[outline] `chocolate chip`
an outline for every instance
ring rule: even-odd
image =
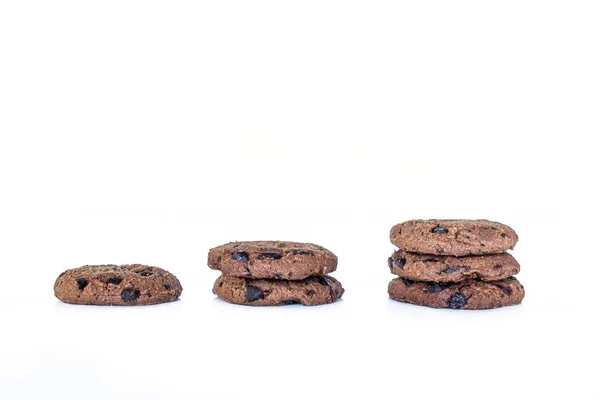
[[[272,259],[273,259],[277,260],[282,258],[282,254],[273,252],[267,252],[260,254],[258,257],[259,260]]]
[[[313,296],[316,292],[313,290],[309,290],[305,293],[309,296]]]
[[[401,278],[403,282],[406,286],[410,286],[414,284],[416,282],[414,281],[409,279],[403,278]]]
[[[502,238],[506,238],[509,236],[503,233],[501,235]]]
[[[394,261],[395,264],[398,268],[403,269],[403,268],[406,263],[406,259],[401,257],[397,258]]]
[[[109,284],[118,285],[122,282],[122,278],[117,276],[115,276],[108,279],[106,283]]]
[[[300,304],[300,301],[296,299],[292,299],[290,300],[286,300],[281,303],[284,305],[289,305],[296,304]]]
[[[88,284],[88,281],[84,278],[77,278],[76,282],[79,290],[83,290]]]
[[[388,266],[391,270],[393,267],[393,261],[394,261],[392,257],[389,257],[388,260]]]
[[[447,234],[448,234],[448,229],[441,227],[436,227],[431,230],[432,233]]]
[[[251,302],[252,302],[256,301],[260,299],[264,299],[264,294],[261,289],[255,286],[250,285],[246,285],[246,301]]]
[[[317,279],[320,284],[326,286],[331,286],[331,282],[327,277],[323,276],[317,276]]]
[[[293,253],[295,255],[313,255],[315,254],[311,251],[307,250],[294,250]]]
[[[163,285],[166,290],[170,290],[171,288],[171,286],[167,284],[165,284]]]
[[[236,251],[232,254],[232,258],[239,262],[246,263],[249,261],[249,256],[247,252],[241,251]]]
[[[122,300],[125,302],[132,302],[138,299],[140,292],[139,290],[134,290],[126,289],[122,291],[121,296]]]
[[[146,270],[140,273],[141,276],[145,277],[153,275],[153,272],[149,270]]]
[[[290,277],[291,278],[293,274],[294,273],[290,272],[288,273],[288,277]]]
[[[219,282],[218,287],[222,287],[223,286],[223,282]]]
[[[283,275],[281,274],[275,274],[275,279],[282,279],[283,277]]]
[[[493,266],[493,269],[498,269],[502,268],[502,265],[501,264],[497,264]]]
[[[502,290],[505,295],[510,296],[512,292],[513,291],[509,288],[499,284],[494,285],[496,286]]]
[[[462,266],[452,266],[454,267],[449,267],[441,271],[442,273],[449,274],[461,271],[462,270],[466,268]]]
[[[448,302],[449,307],[455,309],[459,309],[466,305],[467,304],[467,300],[465,296],[461,293],[454,293],[450,298]]]
[[[435,283],[428,287],[428,293],[438,293],[447,288],[447,284],[441,283]]]

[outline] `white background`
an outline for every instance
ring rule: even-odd
[[[597,210],[598,146],[592,141],[600,132],[600,4],[596,1],[207,1],[0,1],[0,267],[0,399],[208,399],[411,398],[453,399],[561,398],[598,399],[600,266],[597,258],[600,223]],[[391,276],[385,262],[394,249],[387,237],[392,224],[415,218],[485,218],[510,224],[521,238],[513,253],[521,264],[526,296],[521,306],[480,312],[427,309],[389,301],[386,291]],[[205,266],[208,249],[229,241],[259,239],[307,241],[324,245],[340,257],[336,276],[347,290],[341,302],[323,307],[255,308],[227,305],[210,293],[218,273]],[[136,262],[159,266],[173,272],[185,287],[180,301],[164,305],[134,308],[70,306],[53,298],[53,282],[61,271],[87,264]]]

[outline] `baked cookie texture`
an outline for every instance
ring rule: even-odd
[[[435,308],[467,309],[475,310],[495,308],[520,304],[524,297],[524,288],[516,278],[512,277],[497,281],[487,282],[477,280],[468,280],[456,283],[430,282],[419,282],[401,278],[397,278],[391,281],[388,287],[388,293],[392,299],[402,302]]]
[[[211,249],[208,254],[208,265],[211,269],[220,270],[223,275],[259,279],[270,279],[301,280],[313,275],[324,275],[336,270],[337,264],[337,256],[328,250],[315,244],[278,241],[256,241],[254,242],[233,242]]]
[[[486,220],[448,220],[432,219],[430,220],[411,220],[396,225],[391,229],[390,236],[391,242],[403,250],[409,252],[425,254],[462,256],[471,255],[478,255],[502,253],[509,249],[513,249],[519,239],[516,232],[511,228],[503,224]]]
[[[397,250],[388,260],[388,266],[393,274],[412,280],[438,282],[458,282],[470,279],[479,279],[485,281],[501,280],[517,274],[520,270],[520,265],[510,253],[474,256],[447,256],[412,253],[401,250]]]
[[[300,304],[306,306],[314,306],[332,303],[338,300],[344,292],[341,284],[334,278],[322,275],[313,276],[300,280],[252,279],[221,275],[216,281],[213,287],[213,293],[225,301],[234,304],[253,306],[273,306],[295,304]]]
[[[130,265],[106,265],[86,266],[68,270],[60,274],[54,285],[54,292],[56,297],[64,303],[90,305],[110,305],[133,306],[157,304],[176,300],[182,294],[182,287],[178,279],[171,273],[161,268],[136,264]]]

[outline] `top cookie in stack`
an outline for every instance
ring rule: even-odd
[[[342,295],[344,290],[339,282],[328,275],[337,268],[337,256],[328,250],[315,244],[278,241],[256,241],[252,242],[233,242],[211,249],[208,255],[208,266],[223,273],[214,284],[213,291],[218,297],[230,303],[257,306],[296,304],[311,306],[336,302]]]
[[[391,242],[400,248],[389,258],[388,263],[391,272],[399,276],[390,283],[388,290],[391,298],[404,302],[438,308],[477,309],[494,308],[521,303],[525,290],[513,276],[521,270],[518,262],[506,251],[514,248],[519,238],[513,229],[500,223],[484,220],[411,220],[394,226],[390,233]]]

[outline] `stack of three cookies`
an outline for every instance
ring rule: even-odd
[[[337,269],[337,256],[325,248],[314,244],[277,241],[255,241],[253,242],[233,242],[211,249],[208,255],[208,265],[211,269],[220,270],[222,274],[216,281],[213,288],[213,293],[226,302],[243,305],[258,306],[272,306],[294,304],[309,306],[321,305],[336,302],[344,292],[340,282],[327,274]]]
[[[388,260],[388,265],[392,273],[400,277],[390,281],[388,291],[391,298],[398,301],[436,308],[469,309],[487,309],[519,304],[524,296],[524,288],[514,276],[520,269],[518,262],[506,250],[513,249],[519,238],[514,230],[502,224],[485,220],[412,220],[393,226],[390,235],[391,242],[400,248]]]

